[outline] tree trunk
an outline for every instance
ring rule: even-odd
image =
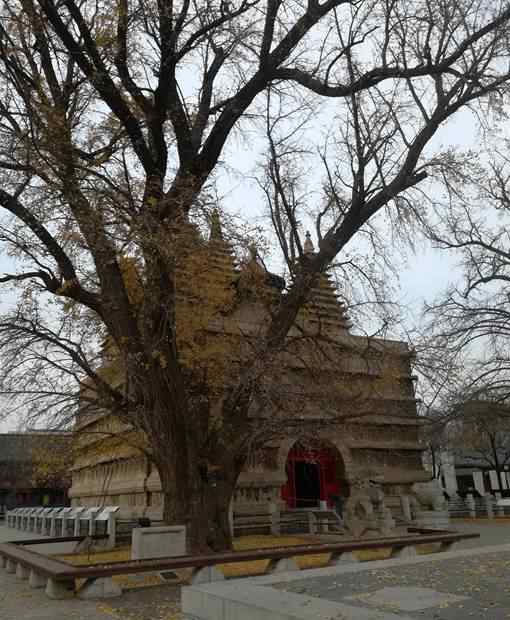
[[[199,553],[230,550],[232,546],[232,535],[229,514],[230,504],[239,473],[231,466],[232,460],[225,457],[223,465],[217,466],[212,470],[205,464],[201,464],[198,459],[193,459],[186,465],[173,454],[164,459],[158,458],[163,498],[163,520],[168,525],[186,525],[187,553]]]
[[[190,376],[185,380],[177,364],[172,368],[163,368],[155,364],[138,382],[140,394],[142,426],[147,434],[154,462],[158,470],[162,488],[163,504],[163,520],[168,525],[186,525],[188,553],[199,553],[229,550],[232,544],[231,526],[229,520],[229,506],[243,462],[237,452],[233,438],[238,438],[239,429],[223,428],[212,433],[209,428],[210,413],[209,404],[204,404],[204,399],[190,397],[193,385]],[[170,359],[170,353],[166,352],[166,359]]]
[[[436,452],[434,447],[431,443],[430,447],[431,459],[431,463],[433,476],[434,480],[439,478],[438,474],[436,470]]]

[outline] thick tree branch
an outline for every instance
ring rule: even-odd
[[[89,307],[102,317],[103,312],[99,296],[83,288],[79,282],[75,269],[71,261],[60,245],[45,227],[22,204],[17,198],[0,189],[0,206],[13,214],[31,230],[43,244],[58,265],[63,279],[60,283],[47,281],[51,286],[50,291],[67,296]]]
[[[146,171],[151,172],[154,167],[153,159],[142,132],[141,126],[118,90],[99,56],[89,31],[79,10],[72,0],[66,3],[88,44],[88,52],[92,55],[93,63],[88,59],[82,47],[74,38],[61,18],[53,0],[37,0],[44,14],[51,24],[69,52],[106,103],[122,123],[126,130],[134,149]]]

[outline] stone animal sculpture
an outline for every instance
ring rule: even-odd
[[[420,505],[435,511],[441,511],[446,509],[446,502],[442,488],[437,480],[432,480],[428,482],[418,482],[413,484],[411,488],[412,492]]]
[[[344,512],[344,523],[347,530],[356,538],[360,538],[368,530],[378,531],[383,535],[387,535],[391,529],[395,526],[390,510],[384,505],[384,494],[380,485],[375,484],[368,481],[365,481],[352,485],[350,497],[346,501]]]

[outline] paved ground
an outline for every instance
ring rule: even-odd
[[[452,520],[451,529],[463,532],[471,532],[475,531],[480,533],[480,539],[467,540],[460,543],[453,548],[460,549],[473,548],[482,546],[495,545],[510,544],[510,519],[506,519],[499,521],[492,521],[482,520],[478,521],[460,520]]]
[[[62,601],[55,601],[47,598],[42,590],[34,590],[29,587],[27,582],[18,580],[15,576],[0,570],[0,620],[175,620],[180,619],[179,606],[180,590],[174,586],[157,587],[134,591],[125,592],[120,598],[101,601],[84,601],[77,599]]]
[[[468,617],[497,620],[510,618],[510,583],[508,579],[510,564],[510,552],[506,551],[456,559],[440,560],[414,566],[369,569],[368,564],[363,572],[343,573],[341,580],[324,577],[303,581],[292,581],[278,587],[290,592],[301,592],[324,600],[341,601],[357,607],[361,610],[390,610],[407,618],[422,618],[426,620],[464,620]],[[180,617],[178,611],[179,589],[171,585],[127,592],[121,598],[102,602],[80,601],[52,601],[45,596],[43,591],[30,589],[26,583],[0,569],[0,620],[175,620]],[[498,523],[455,523],[455,528],[468,531],[479,530],[482,534],[481,540],[462,543],[464,547],[510,544],[510,521]],[[450,599],[440,600],[436,606],[408,611],[395,609],[394,600],[428,603],[435,592],[468,597],[462,600]],[[26,534],[0,527],[0,541],[24,538]],[[406,588],[414,587],[429,588],[433,591],[386,590],[393,587]],[[36,550],[48,553],[55,550],[53,546],[42,545]],[[369,598],[347,598],[360,596],[370,594]],[[376,598],[372,593],[382,590]]]
[[[469,532],[480,531],[481,539],[465,541],[455,546],[455,550],[471,550],[482,547],[488,548],[495,547],[495,553],[476,554],[468,557],[454,553],[457,557],[443,560],[439,554],[436,561],[381,568],[374,570],[367,570],[328,577],[295,581],[273,586],[279,589],[313,597],[356,606],[361,610],[371,609],[426,620],[464,620],[468,618],[486,618],[492,620],[508,620],[510,616],[510,551],[497,552],[496,547],[510,544],[510,522],[481,522],[455,521],[452,529]]]
[[[179,608],[180,588],[170,585],[163,587],[154,587],[125,592],[122,597],[99,602],[78,600],[54,601],[47,598],[42,590],[31,589],[26,581],[22,581],[0,569],[0,620],[180,620]],[[64,553],[72,551],[76,543],[38,545],[30,548],[40,553]],[[0,542],[42,537],[0,526]]]
[[[344,573],[340,575],[297,581],[273,586],[285,591],[355,606],[361,609],[370,609],[429,620],[463,620],[467,617],[495,620],[507,620],[510,616],[510,586],[508,578],[510,567],[510,552],[479,556],[465,557],[418,564],[364,571],[360,573]]]

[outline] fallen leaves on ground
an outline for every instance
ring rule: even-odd
[[[278,536],[270,535],[252,535],[238,538],[234,540],[234,551],[244,551],[320,543],[321,539],[317,537]],[[112,551],[103,551],[85,554],[75,554],[58,556],[63,560],[75,565],[96,564],[108,562],[121,562],[130,560],[130,547],[126,546]],[[259,560],[255,561],[218,565],[226,577],[233,577],[250,576],[263,574],[266,570],[270,560]],[[160,585],[166,581],[154,573],[144,576],[138,575],[136,580],[127,575],[118,576],[114,577],[115,581],[124,588],[145,587],[153,585]],[[317,568],[327,565],[330,554],[315,554],[295,557],[296,561],[301,569]],[[391,556],[391,547],[371,550],[361,550],[354,553],[355,557],[361,561],[367,561],[387,559]],[[434,552],[438,545],[417,545],[417,553],[421,555]],[[189,571],[182,571],[183,575],[189,575]]]

